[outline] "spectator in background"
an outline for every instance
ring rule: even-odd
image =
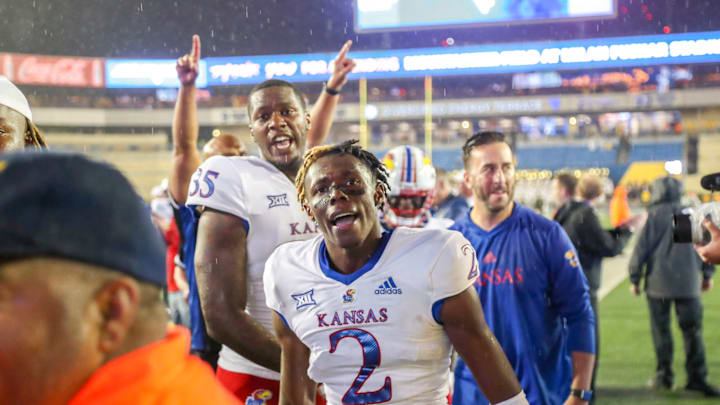
[[[152,194],[153,198],[150,204],[152,221],[165,241],[166,247],[166,259],[165,263],[166,267],[167,297],[167,303],[171,321],[177,325],[189,327],[189,308],[186,299],[186,295],[181,291],[176,282],[176,268],[175,259],[178,254],[181,242],[180,235],[174,216],[173,208],[168,196],[168,180],[164,179],[161,185],[153,187]]]
[[[3,130],[0,133],[0,152],[6,151],[10,151],[23,148],[46,148],[45,142],[38,129],[32,122],[32,113],[28,101],[20,90],[4,76],[0,76],[0,126]]]
[[[161,234],[165,233],[170,225],[173,214],[172,208],[168,193],[168,179],[166,178],[162,180],[161,184],[153,187],[151,191],[151,198],[150,207],[151,217],[156,227]]]
[[[557,221],[558,216],[566,215],[565,212],[568,212],[570,207],[576,206],[575,196],[577,191],[577,186],[578,180],[576,176],[568,172],[558,172],[552,182],[552,189],[553,197],[557,208],[552,219]]]
[[[214,405],[239,404],[215,379],[210,368],[188,352],[190,339],[184,328],[167,328],[167,314],[159,292],[165,281],[162,243],[153,226],[142,201],[126,178],[115,169],[80,156],[51,153],[14,153],[0,156],[0,189],[13,191],[0,194],[0,281],[2,300],[0,307],[0,401],[4,404],[34,404],[105,405],[143,404],[171,405],[185,403]],[[23,187],[17,187],[19,179],[24,179]]]
[[[170,218],[170,225],[164,235],[164,238],[167,245],[166,257],[167,298],[170,315],[170,320],[177,325],[181,325],[190,328],[190,321],[189,306],[187,301],[189,290],[181,288],[187,285],[186,278],[182,269],[182,265],[178,267],[178,255],[180,247],[180,233],[174,217]]]
[[[451,188],[454,194],[466,199],[469,208],[473,205],[474,200],[473,193],[471,186],[466,182],[465,177],[465,170],[460,170],[455,172],[449,177],[450,181]]]
[[[627,132],[621,131],[618,137],[618,143],[616,155],[616,164],[628,164],[630,157],[631,145],[630,136]]]
[[[617,227],[630,218],[631,212],[628,201],[628,194],[627,190],[624,186],[620,185],[615,188],[609,204],[610,222],[613,227]]]
[[[450,219],[454,221],[460,218],[467,213],[469,206],[466,198],[453,193],[450,180],[450,176],[448,172],[441,168],[436,168],[436,178],[435,195],[432,212],[434,217]]]
[[[691,244],[673,243],[673,215],[681,211],[682,186],[679,180],[667,176],[654,181],[647,222],[639,235],[629,266],[629,270],[632,294],[640,295],[640,284],[643,279],[650,313],[650,322],[657,363],[655,377],[650,380],[650,385],[656,388],[672,389],[674,381],[673,363],[673,342],[670,325],[670,312],[673,303],[684,341],[687,379],[686,389],[699,392],[709,397],[720,397],[720,390],[707,382],[707,369],[702,332],[702,304],[699,293],[709,291],[713,285],[714,266],[703,263]]]
[[[214,137],[205,144],[202,149],[201,156],[202,160],[204,161],[213,156],[219,155],[222,156],[247,156],[248,154],[247,148],[244,142],[240,140],[237,136],[230,134],[224,133]]]
[[[603,228],[594,210],[594,206],[604,198],[601,181],[597,176],[585,175],[579,180],[571,173],[564,172],[557,175],[553,182],[553,195],[559,207],[553,219],[559,223],[564,228],[577,251],[580,264],[588,281],[590,292],[590,300],[595,316],[595,326],[596,360],[592,380],[592,390],[595,391],[595,382],[597,373],[599,350],[598,291],[600,287],[602,276],[602,261],[604,257],[611,257],[619,254],[628,242],[632,234],[632,227],[640,228],[643,219],[642,215],[635,216],[627,222],[609,231]],[[580,200],[575,200],[576,188],[579,194]]]

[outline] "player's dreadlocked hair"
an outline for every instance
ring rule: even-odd
[[[25,143],[26,147],[33,147],[43,149],[48,148],[44,139],[41,135],[38,128],[28,119],[26,119],[27,127],[25,137]]]
[[[305,184],[305,177],[307,172],[312,164],[322,157],[335,154],[340,155],[348,154],[354,156],[364,164],[371,172],[377,184],[381,185],[383,197],[380,204],[385,201],[385,196],[390,189],[388,181],[388,173],[387,169],[376,156],[357,145],[358,139],[353,139],[334,145],[328,145],[315,147],[305,152],[303,165],[298,172],[296,176],[295,183],[298,196],[298,200],[302,205],[306,213],[311,216],[306,199]]]

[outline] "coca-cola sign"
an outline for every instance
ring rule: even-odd
[[[0,72],[17,84],[74,87],[105,87],[105,63],[104,59],[96,58],[84,58],[15,54],[0,54]]]

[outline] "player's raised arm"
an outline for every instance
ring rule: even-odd
[[[280,371],[280,347],[274,336],[245,311],[247,299],[247,251],[246,247],[247,231],[242,220],[237,216],[206,208],[199,219],[195,260],[195,269],[202,311],[206,324],[208,334],[214,339],[251,361],[275,371]]]
[[[279,405],[315,405],[315,397],[316,383],[306,374],[309,366],[309,357],[310,351],[287,326],[283,320],[277,313],[273,313],[273,319],[275,332],[282,348],[281,363],[281,373]]]
[[[343,46],[334,60],[334,65],[333,72],[311,110],[311,127],[307,134],[306,145],[308,149],[315,146],[321,145],[328,135],[333,122],[334,115],[339,99],[339,93],[347,82],[347,75],[355,68],[356,64],[354,60],[346,57],[352,45],[352,41],[348,40]]]
[[[440,317],[447,335],[455,349],[469,367],[476,381],[489,401],[494,404],[501,403],[511,405],[528,404],[519,383],[501,347],[495,337],[486,324],[480,302],[474,287],[469,287],[461,293],[447,299],[442,306]]]
[[[191,53],[183,56],[178,59],[176,67],[178,77],[181,83],[179,90],[174,112],[172,131],[173,143],[173,162],[169,182],[169,191],[175,202],[179,204],[184,204],[187,198],[188,188],[191,176],[200,165],[201,161],[197,146],[199,127],[198,129],[195,81],[199,73],[199,63],[201,55],[201,43],[198,35],[194,35]]]

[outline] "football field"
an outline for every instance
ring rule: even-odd
[[[648,380],[654,375],[655,358],[651,339],[647,303],[644,296],[637,297],[629,292],[629,283],[626,276],[623,281],[600,301],[601,352],[597,388],[598,394],[596,404],[601,405],[639,404],[646,405],[683,405],[720,403],[718,399],[707,399],[699,394],[687,392],[684,388],[686,377],[684,366],[684,351],[682,338],[673,313],[674,359],[675,385],[674,390],[661,392],[654,390],[647,385]],[[704,311],[703,328],[709,374],[708,380],[711,384],[720,385],[720,291],[717,285],[710,292],[703,294]],[[633,248],[629,245],[622,256],[604,261],[603,287],[611,287],[612,283],[605,282],[614,276],[619,281],[627,272],[627,264]]]

